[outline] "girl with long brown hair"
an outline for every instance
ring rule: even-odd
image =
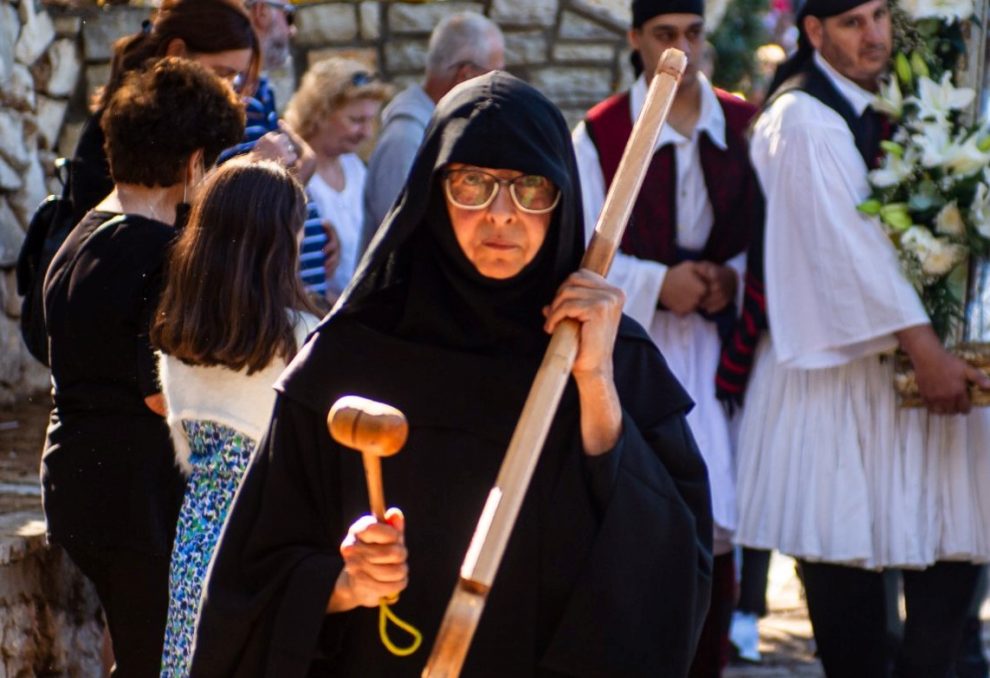
[[[298,276],[298,239],[305,215],[305,196],[299,182],[280,164],[234,159],[206,178],[188,225],[174,245],[167,268],[165,287],[152,327],[152,343],[161,350],[160,373],[178,465],[189,475],[172,554],[169,608],[161,675],[186,676],[200,590],[219,533],[240,477],[267,424],[275,397],[273,383],[316,323]]]

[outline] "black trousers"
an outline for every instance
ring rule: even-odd
[[[772,551],[747,547],[741,547],[741,566],[739,588],[739,598],[736,609],[747,614],[754,614],[758,617],[764,617],[767,612],[766,593],[771,552]]]
[[[800,561],[810,616],[820,657],[828,678],[882,678],[889,675],[898,678],[946,678],[950,677],[960,647],[969,607],[978,583],[980,567],[969,563],[940,562],[924,570],[902,572],[906,611],[902,642],[893,649],[887,633],[888,606],[883,573],[838,565]]]
[[[157,678],[160,674],[163,645],[169,598],[168,582],[170,559],[166,556],[158,556],[127,550],[105,550],[69,545],[64,548],[83,574],[93,582],[102,605],[113,645],[115,665],[111,675],[115,678]]]

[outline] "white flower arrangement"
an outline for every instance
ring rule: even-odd
[[[897,12],[898,46],[890,78],[880,89],[872,108],[888,115],[898,126],[893,138],[881,144],[884,153],[880,166],[869,173],[872,194],[859,210],[878,219],[899,251],[904,271],[921,295],[937,332],[945,341],[962,314],[967,265],[970,255],[990,252],[990,129],[962,124],[962,112],[974,103],[975,91],[955,85],[954,76],[963,48],[961,24],[973,15],[973,0],[902,0]]]

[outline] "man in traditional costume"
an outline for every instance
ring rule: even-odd
[[[751,140],[751,157],[767,200],[765,271],[770,337],[759,347],[739,436],[739,542],[753,547],[778,549],[799,558],[818,650],[829,677],[890,676],[942,677],[950,674],[981,562],[990,558],[990,412],[982,409],[969,413],[968,383],[986,380],[940,345],[916,291],[902,273],[896,251],[881,227],[855,209],[870,193],[866,174],[875,161],[885,122],[869,108],[891,54],[891,19],[886,0],[809,0],[799,15],[801,49],[782,66]],[[907,613],[903,641],[895,653],[888,642],[883,569],[902,568]],[[927,409],[899,409],[893,388],[894,362],[888,354],[899,346],[911,359]]]
[[[592,108],[573,134],[581,179],[587,236],[592,230],[663,50],[672,46],[684,52],[689,61],[660,138],[609,279],[622,288],[627,297],[626,312],[642,324],[663,353],[673,371],[697,405],[687,418],[709,469],[715,526],[715,577],[711,611],[695,666],[696,675],[717,675],[734,603],[732,534],[737,524],[733,440],[729,415],[715,388],[721,350],[738,317],[737,290],[752,232],[759,230],[763,203],[748,157],[746,129],[757,109],[739,98],[712,86],[699,67],[705,43],[703,0],[634,0],[629,43],[645,69],[629,90],[611,97]],[[755,345],[754,340],[720,380],[720,390],[739,397]]]
[[[642,328],[621,315],[622,293],[589,271],[575,274],[583,252],[583,222],[576,166],[564,117],[543,95],[505,72],[494,72],[462,84],[440,101],[400,199],[334,312],[324,321],[282,377],[270,428],[252,460],[230,513],[206,584],[190,675],[205,677],[420,676],[427,652],[403,658],[390,655],[379,638],[377,600],[402,590],[394,612],[423,630],[424,648],[431,647],[472,535],[548,340],[547,331],[565,314],[581,323],[580,350],[464,666],[463,676],[684,676],[709,602],[711,517],[706,473],[683,415],[691,404]],[[385,495],[405,513],[390,524],[369,524],[361,455],[337,445],[327,433],[326,414],[337,398],[353,392],[403,409],[411,426],[407,445],[383,464]]]

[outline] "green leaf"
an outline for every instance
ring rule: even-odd
[[[911,65],[907,57],[903,52],[898,52],[894,59],[894,65],[895,71],[903,89],[907,90],[910,89],[913,81],[913,75]]]
[[[861,212],[870,216],[875,216],[879,214],[881,210],[882,205],[877,199],[869,199],[858,205],[857,209]]]

